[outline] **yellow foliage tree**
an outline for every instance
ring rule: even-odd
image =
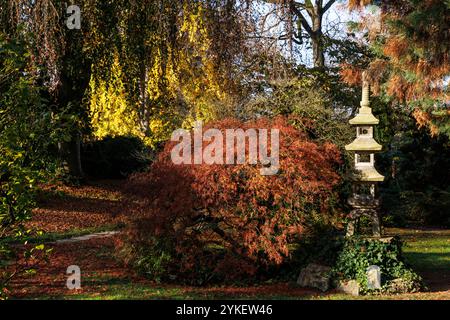
[[[218,118],[229,98],[216,61],[211,51],[212,40],[207,22],[207,10],[201,2],[193,3],[185,0],[176,19],[177,27],[175,45],[156,32],[148,36],[145,42],[153,44],[153,48],[144,65],[145,77],[137,77],[137,82],[145,80],[145,97],[140,101],[136,102],[129,98],[119,59],[116,53],[110,72],[110,78],[108,82],[91,79],[91,95],[90,99],[91,123],[95,137],[100,138],[109,135],[135,135],[141,137],[149,145],[154,145],[167,139],[172,131],[180,126],[191,127],[194,121],[199,120],[207,122]]]
[[[96,138],[102,138],[106,136],[133,135],[143,138],[141,130],[137,125],[138,121],[137,113],[134,109],[129,107],[126,90],[122,80],[122,71],[117,54],[110,70],[110,77],[109,81],[100,79],[91,78],[90,85],[90,113],[91,125],[93,129],[93,133]]]

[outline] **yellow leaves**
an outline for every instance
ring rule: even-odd
[[[223,105],[228,97],[224,89],[225,85],[215,61],[211,57],[211,47],[212,41],[208,30],[206,10],[202,3],[191,3],[187,0],[184,4],[183,15],[179,17],[178,25],[180,26],[174,46],[169,41],[153,41],[158,35],[150,35],[146,41],[155,43],[151,56],[146,57],[149,60],[139,63],[142,73],[136,76],[136,82],[139,87],[139,103],[131,106],[126,91],[121,63],[117,54],[113,65],[109,73],[110,77],[109,82],[91,79],[91,98],[90,102],[91,122],[95,136],[99,138],[109,135],[118,135],[129,134],[141,137],[149,144],[157,143],[168,138],[170,132],[184,120],[185,124],[198,120],[206,121],[216,119],[218,106]]]
[[[147,86],[146,91],[150,100],[156,100],[160,98],[162,93],[159,86],[160,80],[164,75],[161,50],[158,50],[153,58],[153,64],[148,75]]]
[[[93,130],[94,136],[98,138],[102,138],[109,135],[113,136],[122,135],[131,135],[142,136],[140,128],[139,130],[137,113],[127,100],[125,88],[121,78],[122,72],[117,56],[112,67],[110,80],[108,83],[103,80],[96,81],[92,78],[90,84],[91,96],[90,105],[91,123]]]
[[[199,43],[202,45],[198,49],[202,50],[207,50],[210,45],[210,40],[207,29],[205,25],[205,14],[202,3],[187,4],[187,1],[184,5],[183,10],[184,11],[183,20],[180,30],[180,36],[186,34],[190,43]]]
[[[182,50],[178,52],[173,52],[169,47],[169,56],[176,55],[177,65],[173,65],[171,57],[169,57],[166,69],[166,76],[171,95],[180,99],[188,106],[189,114],[185,122],[185,126],[196,120],[202,120],[207,121],[217,118],[214,111],[216,102],[224,101],[228,96],[222,88],[220,77],[214,61],[210,58],[209,53],[211,46],[211,41],[205,21],[205,11],[201,3],[189,4],[185,3],[179,35],[181,38],[186,37],[186,42]]]

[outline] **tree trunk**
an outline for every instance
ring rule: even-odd
[[[72,115],[76,115],[79,119],[78,123],[69,123],[70,127],[69,132],[71,139],[67,142],[61,143],[61,154],[70,175],[76,179],[84,179],[84,173],[82,169],[81,152],[81,141],[82,133],[89,121],[86,103],[83,100],[86,90],[88,89],[91,75],[91,61],[80,56],[79,53],[82,49],[81,47],[82,41],[81,34],[73,33],[67,33],[67,43],[69,44],[66,49],[65,56],[60,59],[63,61],[60,77],[60,85],[59,85],[55,103],[59,108],[59,110],[64,110]]]
[[[320,11],[322,9],[316,6],[314,9],[314,15],[312,16],[313,28],[313,33],[311,34],[311,38],[313,50],[313,57],[314,67],[319,68],[325,68],[325,62],[323,42],[322,23],[322,19],[323,17]]]
[[[328,10],[335,1],[331,0],[324,6],[322,1],[316,0],[315,4],[314,6],[310,5],[306,7],[301,8],[297,7],[297,4],[295,0],[289,2],[291,11],[296,15],[300,22],[302,27],[308,34],[310,38],[312,43],[313,55],[313,64],[315,68],[323,69],[325,65],[324,42],[322,28],[322,21],[324,13]],[[310,25],[306,19],[304,14],[308,14],[311,20],[312,24]]]
[[[84,173],[82,169],[81,158],[81,138],[79,133],[75,133],[72,137],[71,141],[67,142],[60,143],[60,151],[61,155],[65,162],[65,165],[69,173],[69,175],[77,179],[84,179]]]
[[[317,68],[323,68],[325,65],[325,61],[323,49],[322,44],[321,37],[312,37],[313,55],[314,67]]]
[[[139,115],[140,119],[139,119],[142,130],[144,131],[146,136],[150,135],[150,113],[148,103],[148,98],[147,87],[149,76],[149,72],[148,67],[146,63],[142,66],[139,87],[140,94],[139,95],[139,106],[140,104]]]

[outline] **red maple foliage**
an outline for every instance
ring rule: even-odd
[[[263,119],[245,123],[232,119],[211,123],[203,129],[216,128],[225,133],[225,129],[276,128],[280,130],[280,169],[277,175],[265,176],[260,174],[261,165],[242,164],[236,165],[200,165],[188,164],[176,165],[171,162],[170,154],[175,142],[168,142],[149,172],[136,174],[131,177],[126,188],[127,197],[126,206],[132,220],[130,229],[124,242],[129,262],[136,263],[150,261],[144,269],[149,273],[157,273],[156,267],[163,263],[164,275],[175,275],[180,278],[197,279],[202,275],[205,281],[213,277],[232,279],[242,276],[255,274],[260,268],[281,264],[289,255],[289,243],[306,230],[310,218],[320,216],[325,217],[331,215],[331,203],[335,196],[334,188],[341,181],[336,169],[342,159],[337,147],[327,142],[321,145],[308,140],[306,134],[289,125],[287,119],[279,118],[273,120]],[[146,260],[146,253],[154,258]]]

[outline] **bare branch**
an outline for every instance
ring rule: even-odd
[[[323,8],[322,11],[322,13],[324,13],[330,9],[332,5],[337,1],[335,0],[329,0]]]
[[[313,34],[314,33],[311,27],[308,23],[307,21],[300,10],[296,7],[295,1],[291,1],[290,4],[290,8],[298,18],[300,21],[303,27],[309,34]]]

